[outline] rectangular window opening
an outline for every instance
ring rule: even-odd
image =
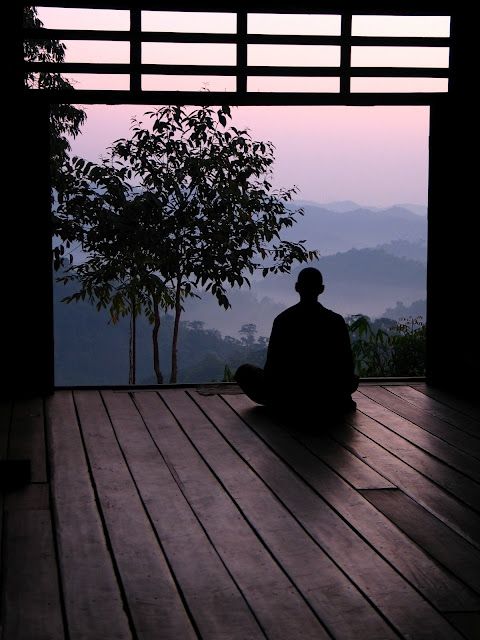
[[[165,11],[141,11],[142,31],[162,32],[193,33],[191,32],[204,33],[232,34],[236,32],[236,13],[194,12]]]
[[[269,181],[274,189],[299,187],[288,207],[294,212],[303,207],[304,215],[296,214],[297,223],[281,232],[281,238],[293,243],[307,238],[307,249],[318,249],[320,257],[311,264],[322,271],[326,288],[319,301],[342,315],[350,325],[358,313],[367,316],[373,332],[412,336],[417,346],[415,362],[408,362],[408,368],[398,369],[386,350],[382,357],[382,370],[375,370],[375,362],[362,361],[359,373],[365,376],[406,376],[423,374],[422,344],[426,302],[426,263],[429,117],[427,107],[251,106],[232,108],[232,124],[240,131],[246,129],[255,141],[273,142],[275,159]],[[227,380],[239,364],[249,361],[263,367],[273,320],[283,310],[299,301],[293,285],[303,264],[294,263],[291,273],[262,276],[261,269],[250,276],[251,288],[226,287],[232,309],[224,311],[210,292],[199,286],[200,299],[188,297],[180,319],[178,383],[197,383]],[[98,309],[86,299],[67,305],[62,299],[78,291],[78,282],[54,284],[55,350],[56,385],[98,385],[127,384],[129,379],[129,316],[112,323],[107,309]],[[97,164],[115,140],[132,136],[131,122],[133,116],[151,131],[153,123],[145,113],[156,109],[146,105],[90,105],[80,135],[71,140],[72,154]],[[136,384],[156,384],[152,361],[152,327],[143,311],[136,319]],[[174,310],[161,310],[160,364],[164,379],[168,380]],[[64,257],[68,266],[71,252],[76,265],[89,256],[76,244],[67,248]],[[338,81],[337,78],[285,78],[289,81]],[[122,199],[113,198],[108,205],[115,207]],[[131,177],[138,195],[139,178]],[[152,217],[144,219],[151,233]],[[199,76],[195,81],[209,80],[207,76]],[[177,80],[160,76],[155,80]],[[359,338],[351,333],[352,343]],[[279,82],[284,78],[267,78]]]
[[[351,50],[351,63],[352,67],[399,67],[434,68],[449,68],[449,47],[406,47],[384,46],[353,46]]]
[[[181,75],[169,75],[161,74],[157,75],[149,74],[144,74],[142,77],[142,90],[155,91],[223,91],[234,92],[236,89],[236,76],[229,76]]]
[[[249,76],[247,82],[247,92],[284,92],[288,93],[292,92],[307,93],[339,93],[340,89],[340,81],[339,77],[293,77],[253,76]]]
[[[184,43],[148,42],[142,44],[142,63],[147,64],[192,65],[211,65],[232,66],[236,64],[236,47],[234,44],[216,43]]]
[[[59,42],[64,45],[64,63],[83,63],[128,64],[130,61],[130,46],[128,42],[85,40],[64,40]],[[33,40],[29,40],[24,43],[25,58],[32,62],[37,62],[48,61],[51,57],[45,55],[45,51],[43,47],[38,49],[35,56],[35,48]]]
[[[250,13],[248,16],[248,34],[280,35],[340,35],[341,31],[341,15],[295,14],[276,14]]]
[[[36,6],[38,18],[43,22],[44,27],[49,29],[88,30],[101,30],[124,31],[129,30],[130,26],[130,12],[125,10],[119,10],[76,8],[48,7]]]
[[[447,78],[421,78],[401,77],[397,78],[389,77],[352,77],[350,81],[350,89],[352,93],[444,93],[448,92],[448,86],[449,82]]]
[[[352,18],[352,35],[357,36],[400,37],[443,37],[448,38],[450,35],[450,16],[409,16],[369,15],[354,15]]]
[[[283,66],[338,67],[340,64],[340,46],[312,45],[270,45],[257,44],[248,46],[248,66]]]

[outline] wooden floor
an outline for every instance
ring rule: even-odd
[[[322,436],[283,427],[241,394],[205,395],[192,388],[156,391],[59,391],[44,404],[41,399],[0,406],[0,452],[4,458],[32,460],[32,485],[6,494],[2,497],[2,638],[7,640],[80,639],[246,640],[251,639],[317,640],[325,638],[369,640],[398,638],[444,640],[480,639],[480,412],[474,406],[421,384],[409,386],[362,386],[355,395],[358,411]]]

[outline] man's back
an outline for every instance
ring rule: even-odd
[[[350,393],[353,374],[353,362],[348,331],[342,316],[324,307],[318,302],[300,302],[278,315],[273,324],[268,351],[265,373],[269,388],[275,391],[275,395],[289,391],[293,393],[302,393],[302,389],[308,392],[325,393],[340,392]]]
[[[325,290],[322,274],[312,266],[300,271],[294,288],[300,296],[300,302],[284,311],[274,320],[268,350],[265,370],[250,364],[240,365],[234,377],[247,395],[256,402],[288,411],[323,411],[330,415],[356,408],[350,395],[358,386],[358,377],[354,375],[354,365],[348,330],[342,316],[322,306],[316,298]]]

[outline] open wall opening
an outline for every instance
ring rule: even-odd
[[[295,188],[295,198],[289,205],[291,211],[302,208],[291,228],[283,228],[282,239],[293,243],[305,241],[305,250],[316,251],[315,263],[323,270],[328,287],[322,301],[349,318],[368,316],[369,324],[358,325],[351,339],[368,336],[367,342],[384,342],[388,323],[408,318],[399,329],[407,339],[425,319],[426,206],[428,106],[448,93],[450,57],[450,18],[445,15],[302,14],[259,13],[244,11],[154,11],[131,8],[124,10],[38,7],[37,20],[25,21],[25,68],[28,87],[54,104],[81,102],[82,96],[91,106],[86,128],[73,142],[72,152],[95,164],[117,136],[128,136],[128,121],[134,112],[141,117],[142,108],[114,106],[123,102],[157,104],[243,104],[232,113],[235,126],[248,129],[256,140],[271,140],[275,147],[275,170],[269,178],[275,187]],[[233,309],[224,312],[201,288],[194,291],[202,298],[184,300],[181,330],[193,340],[187,353],[195,352],[194,342],[208,334],[225,360],[225,347],[237,349],[236,359],[242,361],[251,353],[261,363],[274,310],[294,302],[293,283],[298,266],[293,263],[291,273],[252,273],[250,290],[227,292]],[[183,381],[217,379],[220,363],[213,348],[190,372],[182,370]],[[364,375],[413,375],[423,373],[422,367],[404,368],[358,371]],[[100,384],[104,379],[66,380],[57,365],[57,384]],[[89,255],[71,246],[62,248],[74,262]],[[94,145],[88,149],[90,122],[97,122]],[[231,357],[223,368],[224,379],[236,363]],[[90,357],[91,373],[99,376],[101,368]],[[88,340],[81,353],[89,353],[95,340]],[[138,373],[137,382],[150,382],[147,374]],[[57,334],[57,363],[63,347]],[[99,125],[97,116],[103,107],[106,114]],[[122,319],[111,330],[121,331]],[[62,324],[57,312],[56,332]],[[138,362],[143,361],[139,341]],[[121,347],[109,350],[121,355]],[[123,130],[116,126],[124,117]],[[109,107],[94,106],[108,101]],[[111,363],[118,375],[121,368]],[[65,268],[65,253],[60,256]]]
[[[254,140],[275,144],[271,181],[274,188],[298,188],[288,207],[293,211],[300,210],[292,227],[282,231],[282,238],[292,242],[305,241],[306,249],[318,251],[318,257],[311,263],[322,271],[327,288],[320,302],[342,314],[351,325],[359,315],[368,317],[373,336],[382,331],[389,335],[402,324],[406,333],[418,330],[426,319],[426,264],[429,107],[251,106],[231,108],[232,124],[239,130],[247,129]],[[200,296],[184,299],[178,342],[178,382],[205,382],[225,380],[242,361],[264,362],[272,320],[284,308],[297,302],[294,286],[297,272],[306,264],[293,263],[291,272],[263,275],[261,268],[248,275],[252,286],[226,287],[231,308],[225,311],[214,296],[199,285],[194,292]],[[86,299],[66,304],[61,299],[80,290],[78,283],[55,283],[55,360],[57,385],[128,383],[130,324],[128,316],[114,324],[107,310],[99,310]],[[87,120],[80,135],[71,141],[71,154],[99,164],[115,140],[131,136],[132,117],[148,124],[150,117],[143,115],[153,107],[125,105],[93,105],[86,108]],[[151,341],[152,323],[141,313],[136,326],[136,383],[155,383]],[[159,337],[160,359],[168,383],[174,313],[172,308],[161,311],[162,325]],[[389,369],[388,361],[363,373],[383,375],[422,375],[422,356],[417,354],[414,370],[412,361],[404,362],[402,370]],[[74,266],[86,258],[77,245],[70,247]]]

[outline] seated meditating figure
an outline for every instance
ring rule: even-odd
[[[324,307],[317,299],[325,289],[321,272],[313,267],[308,267],[299,272],[295,288],[300,297],[300,302],[280,313],[274,320],[268,347],[267,358],[264,369],[248,364],[241,365],[235,373],[235,379],[244,392],[254,401],[272,408],[296,413],[339,414],[356,409],[350,394],[358,388],[358,377],[354,373],[354,365],[348,329],[342,316]]]

